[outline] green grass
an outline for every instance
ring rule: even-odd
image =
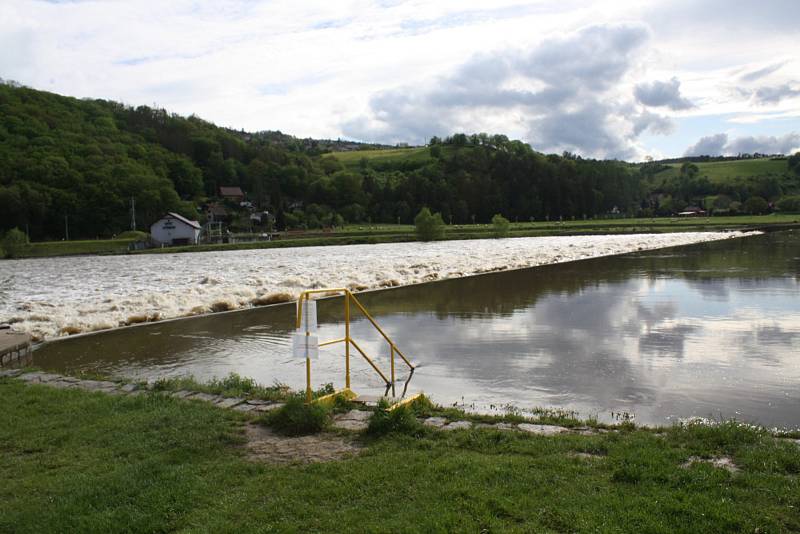
[[[777,441],[764,431],[731,424],[710,428],[694,426],[669,429],[663,437],[642,429],[590,436],[569,435],[546,437],[490,430],[427,432],[420,436],[392,435],[366,439],[363,453],[351,459],[324,464],[276,466],[246,460],[241,429],[246,417],[235,412],[156,395],[128,398],[26,385],[0,378],[0,481],[0,532],[300,532],[532,532],[784,532],[800,530],[800,452],[795,444]],[[708,465],[681,466],[690,456],[730,455],[742,471],[735,475]],[[593,454],[592,459],[578,458],[577,453]]]
[[[787,160],[774,160],[768,158],[754,159],[730,161],[706,162],[695,163],[699,169],[699,175],[707,176],[712,183],[723,183],[738,177],[745,178],[751,176],[781,175],[788,172],[788,165]],[[664,177],[677,176],[681,165],[677,163],[668,165],[672,168],[657,174],[659,178]]]

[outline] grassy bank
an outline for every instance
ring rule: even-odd
[[[156,395],[121,397],[27,385],[0,378],[0,451],[0,532],[79,531],[83,532],[146,531],[344,531],[375,532],[486,531],[771,532],[800,530],[800,455],[795,444],[776,440],[765,432],[739,426],[672,428],[662,434],[630,428],[591,436],[569,435],[547,437],[480,429],[446,432],[426,431],[417,436],[391,434],[382,438],[364,438],[362,453],[352,458],[323,464],[278,466],[247,460],[243,446],[244,414]],[[690,457],[730,456],[741,471],[733,473],[702,463],[681,467]]]
[[[729,230],[790,225],[800,225],[800,215],[795,214],[785,215],[773,215],[699,218],[644,218],[561,221],[519,222],[511,224],[510,237],[524,237],[637,233],[656,233]],[[417,240],[413,225],[373,224],[347,226],[334,232],[309,231],[289,233],[273,241],[169,247],[130,252],[134,254],[148,254],[234,250],[243,250],[319,246],[408,242]],[[39,257],[93,254],[126,254],[131,240],[117,239],[113,240],[67,241],[32,243],[21,250],[18,257]],[[493,238],[492,227],[487,224],[470,225],[449,225],[445,227],[444,240]]]
[[[60,256],[79,255],[124,254],[128,252],[129,245],[135,241],[131,239],[99,239],[95,240],[56,241],[46,242],[36,242],[25,245],[20,252],[19,257],[26,258],[34,258]]]

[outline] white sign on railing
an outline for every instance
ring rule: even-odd
[[[312,300],[307,300],[302,302],[301,321],[298,331],[315,333],[317,330],[317,310],[316,301]],[[300,306],[300,301],[298,301],[298,306]]]
[[[305,331],[301,331],[293,333],[293,357],[299,359],[318,359],[319,353],[319,343],[317,335],[307,335]]]

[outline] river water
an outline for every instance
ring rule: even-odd
[[[408,391],[425,391],[441,404],[457,404],[483,412],[503,410],[508,404],[523,408],[544,407],[575,411],[581,416],[612,420],[617,413],[630,413],[642,424],[668,424],[691,416],[739,420],[777,427],[800,427],[800,233],[782,232],[503,272],[364,293],[358,296],[405,354],[420,365],[408,382]],[[55,342],[35,352],[34,364],[58,371],[97,371],[121,376],[145,378],[191,374],[203,379],[235,372],[265,383],[281,382],[300,389],[305,382],[304,363],[291,357],[290,337],[294,324],[294,305],[288,304],[128,328]],[[332,382],[340,388],[344,374],[343,347],[322,348],[320,358],[313,363],[313,384]],[[356,315],[352,336],[388,372],[388,348],[364,319]],[[320,339],[341,338],[343,327],[342,299],[328,299],[319,303]],[[383,393],[382,381],[356,353],[353,357],[353,388],[360,393]]]

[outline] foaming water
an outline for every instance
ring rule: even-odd
[[[14,329],[31,333],[38,340],[178,317],[232,310],[293,300],[302,290],[324,287],[348,287],[360,290],[396,286],[623,253],[738,237],[748,234],[709,232],[705,233],[652,234],[598,236],[547,237],[297,248],[173,254],[55,258],[0,262],[0,322],[12,323]]]

